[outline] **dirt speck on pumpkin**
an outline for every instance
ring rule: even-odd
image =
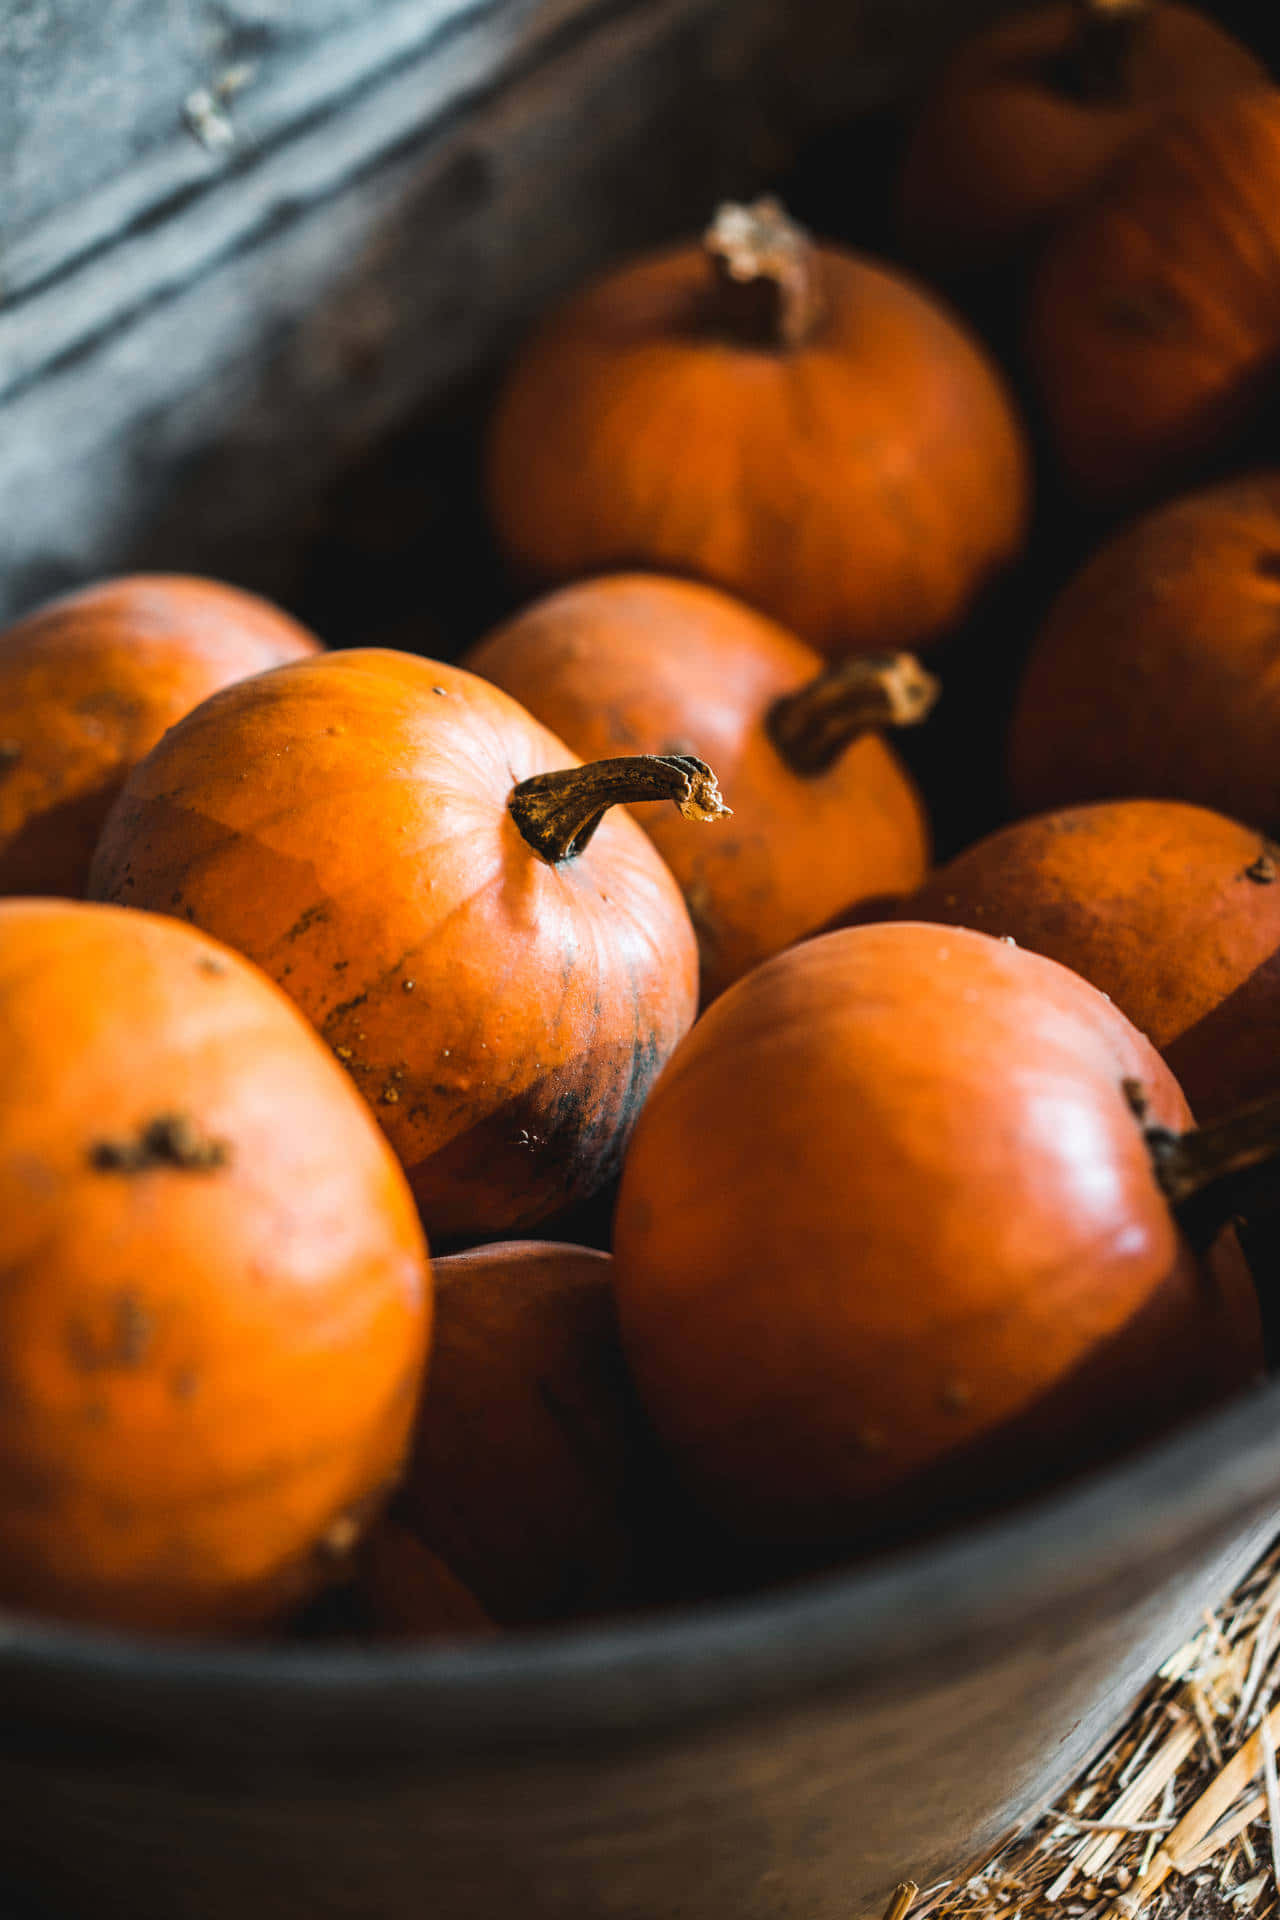
[[[98,1140],[89,1147],[89,1163],[99,1172],[135,1175],[163,1168],[192,1172],[210,1172],[225,1166],[230,1158],[230,1144],[203,1133],[191,1115],[168,1112],[143,1123],[133,1135]]]

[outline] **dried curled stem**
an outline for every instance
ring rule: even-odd
[[[552,865],[581,854],[611,806],[651,800],[672,800],[684,818],[705,823],[730,815],[732,810],[723,802],[714,773],[705,762],[689,754],[627,756],[544,773],[520,782],[510,794],[507,807],[527,844]]]
[[[730,202],[720,205],[702,240],[715,272],[717,290],[714,317],[717,331],[751,346],[794,347],[803,343],[816,329],[824,311],[817,251],[809,235],[790,218],[777,198],[763,197],[748,205]]]
[[[767,712],[765,726],[781,757],[795,773],[808,777],[827,771],[855,739],[872,728],[913,726],[927,717],[940,695],[940,682],[910,653],[855,657],[832,666],[794,692],[780,697]]]

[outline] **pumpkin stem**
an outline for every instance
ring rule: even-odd
[[[1124,1091],[1141,1122],[1156,1177],[1184,1232],[1198,1250],[1204,1250],[1233,1216],[1253,1208],[1264,1211],[1280,1202],[1280,1095],[1270,1095],[1207,1125],[1179,1133],[1145,1123],[1146,1106],[1140,1087],[1126,1081]]]
[[[721,797],[715,775],[705,762],[689,754],[625,756],[535,775],[514,786],[507,807],[529,847],[553,865],[582,853],[606,813],[613,805],[670,799],[686,819],[707,822],[732,814]]]
[[[1079,23],[1061,64],[1059,79],[1064,90],[1079,100],[1116,103],[1124,99],[1130,59],[1143,17],[1150,10],[1151,0],[1078,0]]]
[[[765,726],[774,745],[790,769],[801,776],[813,776],[828,770],[854,740],[871,728],[913,726],[927,717],[939,697],[940,684],[911,653],[855,657],[830,667],[792,693],[780,696],[767,711]]]
[[[745,345],[781,348],[801,345],[815,329],[823,313],[817,251],[808,234],[790,218],[777,198],[763,197],[748,205],[728,201],[719,207],[702,240],[716,277],[714,316],[716,331]]]

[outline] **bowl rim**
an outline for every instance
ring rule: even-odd
[[[109,1735],[113,1764],[172,1758],[174,1722],[200,1714],[197,1768],[216,1766],[230,1750],[275,1768],[293,1762],[349,1780],[355,1763],[456,1767],[465,1754],[669,1737],[682,1728],[795,1707],[838,1691],[864,1699],[910,1674],[914,1686],[988,1657],[1027,1629],[1079,1611],[1088,1595],[1147,1596],[1197,1553],[1223,1549],[1247,1527],[1280,1522],[1280,1380],[1270,1380],[1137,1453],[995,1518],[846,1570],[733,1600],[573,1626],[522,1631],[479,1642],[294,1644],[155,1641],[12,1616],[0,1620],[1,1747],[32,1758],[31,1729],[44,1727],[56,1748]]]

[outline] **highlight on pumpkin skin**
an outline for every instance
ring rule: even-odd
[[[1030,461],[1024,433],[1002,374],[976,339],[923,288],[891,267],[809,236],[773,198],[721,205],[701,239],[633,260],[586,287],[545,319],[510,369],[491,423],[486,479],[491,519],[508,559],[530,580],[552,583],[638,566],[719,585],[835,657],[938,642],[1021,548],[1029,515]]]
[[[679,883],[698,936],[704,1005],[752,966],[812,931],[851,899],[908,891],[923,879],[928,865],[928,822],[913,780],[888,740],[889,731],[923,722],[938,696],[938,682],[912,654],[860,655],[831,663],[781,626],[715,587],[668,576],[627,572],[582,581],[543,596],[478,642],[463,663],[518,699],[587,762],[634,752],[676,754],[692,744],[717,767],[735,812],[710,834],[689,833],[669,808],[638,804],[634,813]]]
[[[647,1089],[697,1010],[697,946],[675,879],[626,807],[610,803],[637,789],[573,764],[573,752],[506,693],[458,667],[384,649],[352,650],[277,669],[224,690],[173,727],[127,782],[94,856],[95,893],[189,919],[256,960],[302,1008],[364,1094],[404,1166],[434,1240],[522,1231],[610,1184]],[[711,776],[669,758],[645,769],[641,791],[668,793],[711,810]],[[532,847],[511,812],[512,791],[531,778],[550,836],[545,854]]]

